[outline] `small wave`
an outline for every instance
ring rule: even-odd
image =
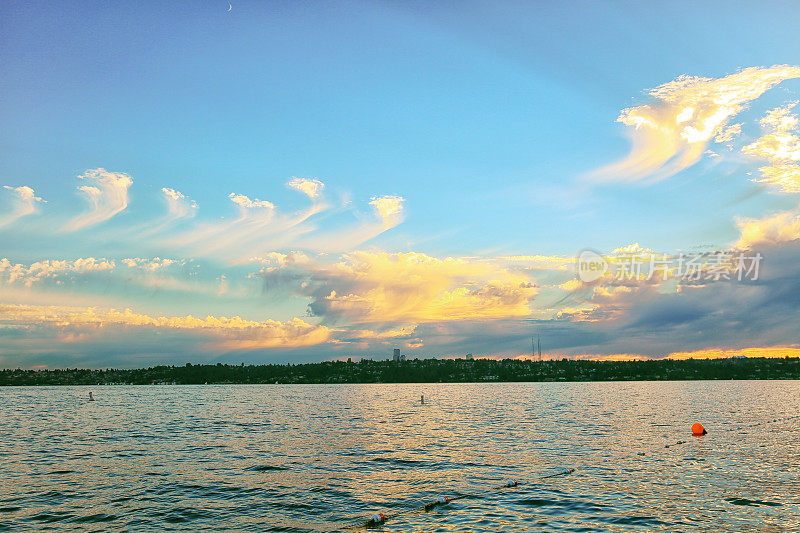
[[[766,501],[758,500],[752,500],[744,498],[725,498],[725,502],[726,501],[735,505],[748,506],[769,506],[773,507],[782,506],[782,504],[775,502]]]
[[[191,508],[182,508],[180,509],[176,509],[164,515],[163,520],[169,523],[183,523],[206,518],[212,518],[214,514],[203,510]]]
[[[72,522],[79,523],[99,523],[112,521],[117,519],[117,515],[111,515],[103,513],[99,513],[90,515],[78,517],[70,521]]]
[[[664,522],[652,516],[625,516],[619,517],[600,518],[601,521],[614,524],[637,526],[644,526],[665,525]]]
[[[411,466],[418,467],[430,465],[428,462],[415,460],[401,459],[387,458],[379,457],[371,460],[373,462],[393,464],[403,466]]]
[[[245,470],[251,471],[255,471],[259,472],[266,471],[283,471],[288,470],[288,468],[279,466],[267,465],[257,465],[248,468]]]
[[[526,499],[515,502],[520,505],[531,506],[540,506],[553,505],[556,503],[552,500],[536,499]]]
[[[59,512],[55,511],[50,513],[39,513],[34,515],[27,518],[27,520],[32,521],[38,522],[49,523],[57,522],[71,518],[74,516],[72,513],[64,512]]]

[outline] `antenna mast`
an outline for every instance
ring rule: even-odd
[[[538,353],[538,359],[540,362],[542,358],[541,355],[541,349],[540,336],[537,332]]]

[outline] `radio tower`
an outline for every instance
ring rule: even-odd
[[[532,360],[540,361],[542,360],[541,355],[541,348],[540,335],[538,332],[535,337],[531,336],[531,350]],[[537,345],[538,347],[538,358],[537,355]]]

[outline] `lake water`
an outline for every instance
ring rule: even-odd
[[[736,430],[737,426],[800,415],[800,381],[705,381],[677,382],[458,384],[129,386],[0,388],[0,530],[261,531],[336,531],[355,520],[365,520],[376,511],[394,512],[445,496],[473,493],[513,477],[521,486],[457,501],[425,513],[410,514],[384,523],[380,531],[472,532],[573,531],[800,531],[800,418]],[[576,468],[575,474],[542,481],[536,479],[564,467]],[[710,431],[704,438],[691,438],[689,428],[697,420]],[[98,401],[86,402],[90,389]]]

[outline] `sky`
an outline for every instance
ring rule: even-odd
[[[795,31],[800,9],[794,2],[763,2],[757,6],[724,2],[338,2],[26,2],[9,0],[0,6],[0,270],[0,368],[135,367],[157,364],[310,362],[353,357],[387,358],[395,346],[409,357],[531,357],[531,336],[540,336],[545,358],[630,359],[800,354],[796,325],[800,319],[800,44]]]

